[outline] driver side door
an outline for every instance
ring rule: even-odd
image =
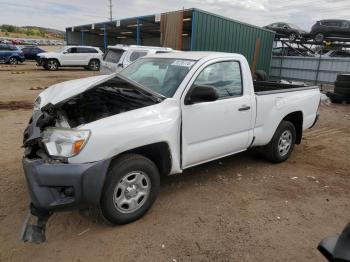
[[[242,75],[241,65],[239,61],[231,60],[221,60],[205,65],[192,82],[189,83],[190,87],[182,100],[182,168],[187,168],[208,161],[245,150],[249,145],[249,133],[251,129],[252,121],[252,96],[245,90]],[[215,88],[219,98],[215,101],[190,104],[185,103],[193,88],[200,85],[210,86]]]
[[[85,64],[83,62],[84,54],[78,52],[78,48],[74,47],[68,49],[64,52],[63,52],[60,61],[61,59],[61,65],[66,66],[74,66],[81,65]]]

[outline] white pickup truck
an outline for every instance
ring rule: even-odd
[[[160,184],[160,176],[180,173],[190,167],[255,147],[260,147],[270,161],[277,163],[287,160],[295,145],[301,142],[303,130],[312,127],[317,121],[320,92],[317,86],[292,85],[269,82],[253,82],[249,66],[245,58],[238,54],[209,52],[179,52],[148,56],[137,60],[118,74],[105,75],[60,83],[49,88],[40,94],[35,103],[34,113],[24,134],[25,155],[23,163],[32,203],[32,214],[44,216],[54,211],[75,208],[81,209],[93,205],[99,206],[105,218],[115,224],[128,223],[142,217],[155,201]]]

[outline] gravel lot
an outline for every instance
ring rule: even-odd
[[[67,69],[51,72],[38,68],[31,62],[16,66],[0,65],[0,118],[1,122],[0,165],[0,261],[26,261],[30,258],[36,261],[185,261],[323,261],[315,247],[324,236],[340,232],[349,220],[350,158],[350,105],[321,105],[321,117],[316,127],[304,133],[302,144],[296,147],[289,161],[276,165],[268,163],[251,151],[193,168],[180,175],[163,178],[160,194],[155,204],[145,217],[129,225],[113,227],[95,215],[83,216],[76,212],[55,213],[49,221],[47,229],[47,242],[41,245],[22,243],[18,238],[22,223],[27,215],[29,202],[21,161],[23,151],[21,147],[22,133],[31,114],[31,104],[42,88],[63,81],[97,74],[89,71],[77,69]]]

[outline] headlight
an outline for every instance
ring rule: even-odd
[[[41,97],[40,96],[38,97],[37,98],[34,103],[34,111],[41,109],[40,108],[41,101]]]
[[[90,135],[90,131],[88,130],[61,129],[61,128],[47,128],[43,133],[43,142],[49,155],[53,156],[66,157],[71,157],[77,155],[83,148],[87,142]]]

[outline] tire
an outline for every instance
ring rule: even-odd
[[[159,191],[160,183],[160,177],[159,172],[155,164],[147,158],[137,154],[125,154],[118,159],[111,167],[106,179],[100,203],[102,214],[111,224],[124,224],[132,222],[140,218],[147,212],[154,202]],[[120,199],[115,202],[115,198]],[[137,179],[140,181],[137,183]]]
[[[325,37],[325,35],[321,33],[317,33],[314,37],[315,42],[318,43],[322,43],[324,41]]]
[[[254,74],[254,79],[257,81],[266,81],[267,79],[267,75],[265,71],[263,70],[256,70]]]
[[[100,69],[100,61],[97,59],[94,59],[90,60],[90,61],[88,65],[88,68],[93,71],[99,71]]]
[[[349,83],[349,88],[342,87],[336,86],[335,85],[334,92],[334,93],[339,94],[346,96],[350,98],[350,85]]]
[[[44,68],[50,71],[53,71],[58,70],[59,64],[57,60],[55,59],[48,59],[45,64]]]
[[[272,139],[268,145],[264,149],[264,155],[270,162],[275,163],[279,163],[287,160],[292,152],[295,144],[296,138],[296,131],[294,126],[291,122],[287,121],[282,121],[278,127]],[[285,145],[282,144],[285,143]]]
[[[299,35],[294,32],[293,32],[289,34],[288,38],[290,42],[294,42],[298,37],[298,36]]]
[[[335,81],[334,85],[336,86],[334,87],[339,87],[346,88],[350,89],[350,80],[349,82],[345,81]]]
[[[341,82],[339,81],[349,82],[350,84],[350,74],[338,74],[337,77],[337,81]]]
[[[8,61],[8,64],[15,65],[19,64],[18,63],[18,59],[15,57],[10,57]]]
[[[340,103],[344,101],[345,102],[350,102],[350,97],[348,96],[344,96],[344,95],[331,92],[327,92],[326,94],[330,99],[333,103]]]

